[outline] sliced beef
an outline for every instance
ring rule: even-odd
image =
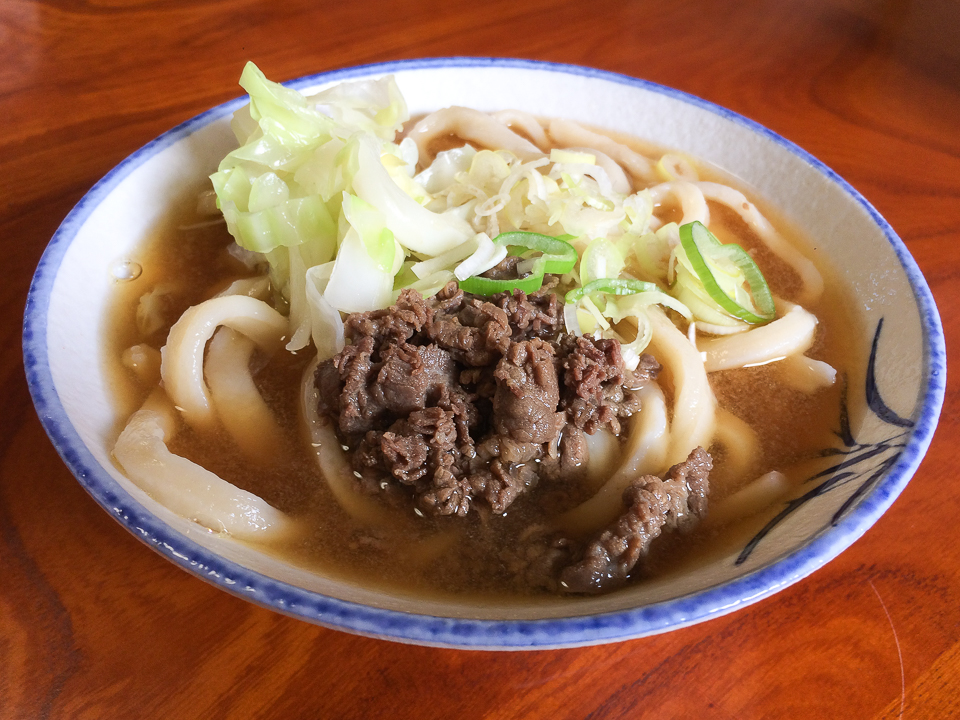
[[[427,304],[421,294],[413,290],[405,289],[401,292],[395,305],[386,309],[360,313],[354,313],[348,316],[344,324],[345,330],[345,337],[354,341],[363,337],[370,337],[379,343],[385,340],[407,341],[422,329],[432,316],[432,310]]]
[[[403,342],[383,345],[380,350],[381,361],[376,377],[369,392],[386,411],[396,416],[402,416],[435,404],[445,388],[449,390],[457,385],[456,369],[452,358],[434,345],[416,346]]]
[[[432,407],[410,413],[408,417],[394,422],[386,432],[368,432],[354,456],[354,468],[363,476],[371,471],[387,471],[390,476],[401,484],[412,487],[422,507],[440,515],[465,515],[470,509],[473,492],[470,484],[454,473],[463,451],[456,412],[438,407]]]
[[[462,303],[456,304],[451,302],[447,311],[437,312],[425,327],[427,337],[452,355],[454,359],[468,366],[479,367],[497,362],[509,346],[512,332],[505,312],[491,303],[475,298],[464,299],[461,292]]]
[[[633,372],[633,378],[632,387],[637,387],[658,377],[661,367],[657,360],[650,354],[645,353],[641,355],[638,365]]]
[[[560,533],[553,531],[541,524],[530,527],[513,543],[505,547],[499,555],[505,569],[514,579],[519,588],[538,588],[552,592],[556,592],[560,589],[559,578],[561,570],[570,563],[574,551],[571,541]]]
[[[518,496],[536,484],[538,477],[533,465],[525,463],[512,463],[494,458],[487,467],[468,476],[467,480],[473,493],[484,498],[494,513],[503,514]]]
[[[501,293],[492,297],[491,301],[506,313],[514,341],[528,340],[534,338],[555,339],[563,327],[563,316],[562,304],[555,293],[541,291],[528,296],[519,290],[507,293]]]
[[[502,261],[492,268],[484,272],[481,276],[491,279],[501,280],[518,278],[518,265],[522,258],[515,256],[507,256]]]
[[[557,442],[549,446],[540,464],[540,475],[553,481],[574,482],[583,478],[589,458],[589,453],[585,433],[574,424],[568,423],[562,429]]]
[[[560,575],[561,586],[565,592],[594,594],[611,590],[624,584],[638,561],[648,552],[650,544],[665,530],[676,529],[687,532],[707,512],[708,476],[712,468],[712,458],[699,446],[689,456],[687,460],[672,467],[664,479],[648,475],[633,481],[624,492],[623,499],[626,511],[594,541],[588,545],[581,560],[563,569]]]
[[[322,394],[329,389],[333,373],[327,366],[332,365],[339,378],[340,393],[336,402],[339,428],[343,435],[350,436],[366,432],[379,426],[383,408],[371,391],[373,382],[379,370],[378,364],[373,361],[373,354],[376,348],[376,343],[372,337],[364,337],[344,347],[343,351],[329,361],[317,372],[322,379],[322,384],[319,388],[321,395],[321,410],[334,407],[334,399]]]
[[[579,480],[587,460],[585,435],[604,425],[618,432],[620,420],[638,409],[634,390],[639,381],[624,370],[617,341],[562,337],[562,304],[550,290],[553,280],[540,292],[528,295],[518,290],[487,298],[466,294],[453,282],[427,301],[414,291],[404,290],[393,308],[351,315],[344,321],[348,343],[340,354],[320,365],[315,376],[320,412],[336,420],[340,438],[349,449],[360,486],[369,492],[392,487],[413,495],[424,512],[439,515],[465,515],[478,504],[499,515],[543,477],[559,483]],[[655,361],[646,374],[655,373]]]
[[[440,397],[462,394],[454,362],[451,357],[434,346],[415,346],[405,342],[378,344],[373,336],[361,336],[336,356],[318,367],[316,383],[320,393],[320,409],[327,414],[337,416],[340,433],[347,437],[359,435],[384,426],[394,419],[435,404]]]
[[[564,382],[563,404],[566,410],[569,422],[591,435],[605,425],[615,434],[620,434],[620,419],[632,415],[640,406],[635,390],[642,381],[624,368],[619,342],[611,339],[597,339],[587,336],[566,336],[561,343],[560,351]],[[659,366],[651,356],[644,355],[639,366],[647,380],[656,376]]]
[[[554,364],[555,352],[550,344],[538,339],[511,344],[507,353],[499,362],[494,374],[497,385],[493,401],[494,417],[494,429],[500,434],[524,443],[549,443],[557,436],[562,426],[562,417],[557,411],[560,398],[556,368]]]

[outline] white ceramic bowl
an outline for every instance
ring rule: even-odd
[[[605,597],[497,604],[419,601],[390,595],[317,576],[215,535],[161,507],[120,474],[110,459],[114,421],[100,342],[107,298],[114,283],[108,269],[138,246],[171,204],[183,200],[183,187],[213,171],[234,142],[228,120],[245,98],[226,103],[182,124],[137,151],[102,179],[67,216],[41,259],[28,298],[24,330],[25,369],[37,411],[58,452],[93,498],[138,538],[191,573],[251,601],[312,622],[357,633],[412,643],[473,648],[544,648],[601,643],[657,633],[716,617],[761,599],[811,573],[853,543],[881,516],[908,482],[930,442],[942,404],[945,382],[944,336],[933,298],[913,259],[889,225],[852,187],[809,154],[768,130],[732,112],[677,91],[636,79],[591,69],[518,60],[453,58],[398,62],[336,71],[289,83],[304,92],[347,79],[394,73],[413,115],[455,104],[486,110],[517,108],[543,116],[564,117],[644,138],[709,161],[756,188],[792,222],[807,229],[859,299],[866,332],[849,340],[871,349],[863,406],[850,412],[863,420],[846,436],[824,474],[809,481],[760,534],[693,573],[636,586]]]

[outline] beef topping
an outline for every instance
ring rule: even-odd
[[[429,300],[410,290],[402,290],[395,307],[351,315],[344,321],[348,343],[339,354],[319,366],[315,376],[321,414],[331,417],[349,454],[360,487],[368,492],[410,493],[423,514],[455,516],[503,514],[522,495],[543,481],[560,488],[582,477],[588,461],[586,435],[602,430],[620,434],[623,420],[639,409],[638,389],[656,376],[660,367],[651,356],[644,355],[636,372],[625,370],[618,341],[563,335],[562,306],[549,281],[539,293],[507,292],[487,298],[464,293],[452,282]],[[527,532],[524,543],[503,560],[503,567],[529,585],[582,593],[600,592],[623,583],[655,537],[665,529],[682,528],[705,511],[710,456],[698,448],[687,461],[672,468],[665,479],[647,476],[635,481],[624,494],[627,511],[595,541],[584,547],[550,530]]]
[[[595,540],[588,545],[579,561],[564,568],[560,574],[560,583],[564,591],[574,593],[600,593],[623,585],[638,562],[648,552],[651,542],[665,530],[677,529],[683,532],[689,531],[707,511],[708,476],[712,468],[712,459],[706,451],[699,447],[694,449],[685,461],[670,468],[664,479],[648,475],[634,480],[623,493],[623,501],[627,510]]]
[[[431,513],[465,515],[479,498],[495,513],[501,513],[542,474],[554,480],[576,477],[588,461],[583,435],[604,427],[619,434],[621,420],[638,410],[637,379],[624,368],[618,341],[561,335],[562,307],[550,284],[543,291],[528,295],[517,289],[487,298],[466,294],[453,282],[427,301],[413,290],[402,290],[395,307],[350,315],[344,323],[348,343],[340,354],[319,366],[315,381],[320,393],[320,411],[336,420],[340,437],[353,453],[353,466],[367,488],[390,482],[412,488],[422,509]],[[658,367],[652,358],[644,357],[643,380],[655,376]]]
[[[595,340],[588,337],[567,336],[561,345],[562,363],[564,370],[564,396],[569,422],[590,434],[602,427],[608,427],[615,435],[620,433],[620,418],[633,414],[639,407],[639,402],[635,394],[625,387],[626,375],[618,341],[606,339]],[[648,360],[644,371],[648,378],[655,377],[660,367],[651,356],[647,355]],[[630,384],[637,386],[635,377]]]
[[[538,339],[511,344],[506,354],[500,360],[495,370],[496,390],[493,401],[494,430],[499,434],[521,442],[542,444],[550,442],[558,435],[563,423],[563,415],[557,412],[560,398],[555,360],[555,351],[550,344]]]

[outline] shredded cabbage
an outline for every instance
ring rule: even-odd
[[[267,79],[253,63],[248,63],[239,79],[251,102],[236,112],[231,125],[240,146],[225,157],[211,179],[219,207],[238,246],[266,262],[278,307],[289,314],[291,351],[313,343],[324,358],[343,348],[342,313],[379,309],[390,305],[405,287],[433,295],[452,279],[468,284],[503,260],[508,248],[495,238],[519,231],[563,239],[573,247],[570,263],[551,271],[535,249],[527,248],[519,265],[520,273],[561,272],[561,287],[569,293],[564,315],[568,331],[621,339],[627,367],[635,367],[651,335],[647,307],[660,304],[705,327],[724,328],[744,324],[714,300],[682,246],[677,223],[663,224],[655,215],[654,194],[645,189],[630,193],[621,172],[612,179],[598,157],[614,172],[609,156],[588,148],[552,149],[549,156],[530,153],[523,158],[507,150],[476,149],[468,144],[441,152],[418,174],[419,146],[411,139],[396,140],[409,114],[393,77],[343,83],[308,97]],[[733,301],[752,308],[743,270],[719,253],[707,258],[712,293],[718,287]],[[696,169],[681,155],[664,155],[655,167],[664,179],[696,179]]]

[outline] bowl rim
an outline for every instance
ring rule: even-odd
[[[135,151],[99,180],[66,216],[42,255],[28,293],[23,326],[24,366],[31,396],[42,424],[63,461],[94,500],[139,539],[178,566],[224,590],[264,607],[328,627],[367,636],[423,645],[475,649],[542,649],[591,645],[652,635],[718,617],[775,593],[822,567],[857,540],[891,505],[917,469],[931,441],[944,400],[946,376],[945,340],[934,298],[914,259],[887,221],[843,178],[797,145],[744,116],[690,94],[643,79],[583,66],[510,58],[444,57],[384,62],[338,69],[294,79],[284,84],[297,90],[319,84],[403,71],[486,68],[533,70],[599,79],[655,92],[711,112],[761,135],[805,161],[859,204],[884,234],[911,284],[923,327],[925,389],[919,399],[916,424],[901,455],[889,472],[840,519],[804,546],[743,576],[675,598],[631,609],[538,620],[498,620],[443,617],[378,608],[323,595],[266,576],[224,558],[163,523],[124,491],[94,458],[67,417],[51,376],[47,344],[47,319],[52,289],[67,249],[95,208],[134,170],[156,154],[200,128],[233,112],[246,101],[246,95],[227,101],[176,126]]]

